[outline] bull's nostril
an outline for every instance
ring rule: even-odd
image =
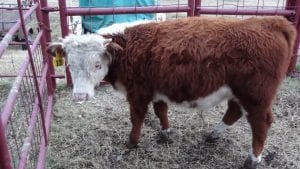
[[[77,102],[81,102],[89,100],[88,99],[88,94],[86,93],[74,93],[73,96],[73,101]]]

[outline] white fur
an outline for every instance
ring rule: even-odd
[[[97,31],[97,33],[101,35],[117,33],[124,33],[124,30],[129,27],[132,27],[137,25],[144,24],[148,23],[155,22],[155,20],[136,20],[138,21],[128,22],[120,23],[116,23],[107,27],[102,28]]]
[[[171,129],[169,128],[165,129],[161,129],[161,132],[168,133],[172,132],[171,131]]]
[[[218,123],[214,128],[213,132],[217,134],[222,134],[225,130],[229,128],[229,125],[226,124],[222,121]]]
[[[96,32],[101,35],[109,34],[120,33],[124,33],[124,30],[127,28],[132,27],[138,25],[150,23],[155,22],[161,22],[166,20],[166,14],[164,13],[157,13],[155,17],[155,20],[138,20],[130,22],[119,23],[115,23],[109,26],[102,28],[101,28]]]
[[[106,49],[104,45],[108,40],[99,35],[91,34],[85,35],[70,35],[63,39],[62,43],[62,47],[67,54],[68,64],[69,64],[74,86],[73,93],[87,93],[90,97],[94,97],[94,88],[98,83],[102,81],[108,72],[108,67],[110,58],[104,58],[103,55]],[[97,64],[101,66],[101,69],[96,69]]]
[[[239,99],[238,100],[235,96],[232,100],[236,102],[237,102],[240,107],[240,110],[242,114],[242,116],[247,116],[248,113],[247,112],[240,102]]]
[[[78,76],[74,75],[73,71],[71,69],[73,84],[73,94],[78,93],[87,93],[90,98],[93,97],[94,97],[94,86],[87,77],[82,76]]]
[[[234,97],[230,88],[226,85],[219,88],[219,89],[209,95],[205,97],[201,97],[196,100],[190,101],[191,102],[185,101],[181,103],[178,103],[178,105],[185,107],[192,108],[196,108],[201,110],[205,110],[218,104],[224,100],[226,100],[234,98]],[[156,93],[153,99],[154,102],[163,101],[167,103],[171,103],[171,102],[168,97],[160,93]]]
[[[252,161],[255,162],[260,163],[262,159],[262,155],[261,154],[256,157],[253,152],[253,150],[251,147],[249,155],[250,156]]]
[[[99,35],[95,34],[77,35],[71,34],[67,36],[62,40],[63,45],[64,48],[76,47],[75,50],[82,50],[83,48],[78,49],[77,47],[86,47],[85,50],[92,49],[99,50],[103,51],[104,49],[105,48],[100,48],[98,47],[103,47],[103,44],[108,40]],[[88,44],[90,46],[83,46],[81,45],[86,45]],[[75,48],[71,48],[73,49]]]

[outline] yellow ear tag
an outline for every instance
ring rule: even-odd
[[[55,57],[53,59],[53,63],[54,67],[56,67],[64,65],[64,59],[63,58],[60,50],[56,50],[55,55]]]

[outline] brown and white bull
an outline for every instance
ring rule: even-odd
[[[127,146],[134,147],[138,144],[142,126],[148,106],[152,102],[156,114],[160,120],[163,132],[168,132],[170,128],[167,115],[168,108],[167,104],[173,102],[183,106],[200,109],[205,109],[215,105],[224,100],[228,100],[228,108],[222,120],[208,137],[207,141],[215,141],[223,131],[233,124],[245,113],[252,130],[252,149],[244,165],[247,168],[255,168],[261,160],[261,155],[267,135],[268,130],[273,120],[272,115],[272,104],[280,84],[285,76],[290,60],[296,34],[294,27],[284,17],[271,17],[251,18],[243,20],[218,18],[205,18],[200,17],[155,23],[143,24],[128,28],[123,32],[102,36],[94,34],[77,36],[71,35],[63,39],[62,43],[54,43],[48,47],[48,53],[53,53],[57,50],[63,50],[67,57],[74,83],[73,94],[77,102],[93,97],[95,85],[104,79],[112,84],[114,88],[123,92],[126,96],[129,103],[132,128]]]

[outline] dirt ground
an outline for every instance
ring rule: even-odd
[[[251,143],[251,130],[245,118],[240,119],[231,129],[227,131],[217,144],[208,144],[204,142],[206,136],[211,130],[214,125],[220,121],[226,109],[225,103],[203,112],[199,112],[192,109],[185,109],[172,105],[169,111],[169,116],[171,125],[174,130],[174,139],[172,144],[158,144],[159,121],[156,117],[151,106],[143,128],[140,145],[139,149],[129,150],[124,146],[131,128],[129,117],[128,105],[124,96],[114,91],[110,85],[102,85],[97,88],[97,93],[95,99],[83,104],[76,104],[71,101],[71,89],[67,88],[64,83],[58,85],[52,125],[52,128],[47,163],[47,168],[63,169],[70,168],[150,168],[171,168],[232,169],[239,168],[243,163],[247,156]],[[265,146],[261,168],[268,169],[272,168],[285,169],[295,169],[300,168],[300,80],[287,78],[282,86],[273,109],[274,113],[275,121],[269,133],[268,139]]]

